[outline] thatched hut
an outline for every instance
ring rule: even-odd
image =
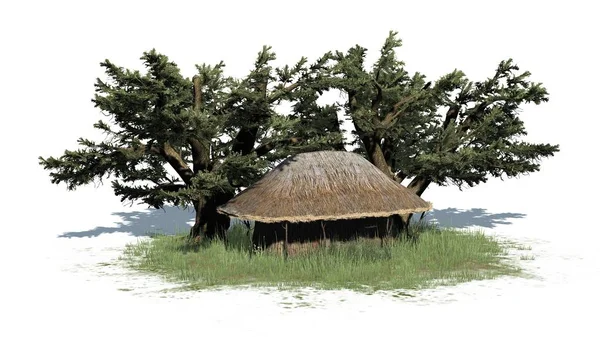
[[[389,220],[395,215],[422,212],[432,209],[431,205],[403,186],[391,179],[367,160],[358,154],[342,151],[320,151],[297,154],[285,160],[269,172],[260,180],[220,207],[218,211],[231,217],[255,222],[253,241],[257,244],[267,246],[278,241],[291,242],[317,241],[330,238],[345,239],[357,236],[371,236],[389,234],[392,225]]]

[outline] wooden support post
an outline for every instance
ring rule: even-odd
[[[246,239],[248,243],[249,247],[246,247],[250,250],[248,250],[249,254],[249,258],[251,259],[253,254],[254,254],[254,246],[251,228],[250,223],[248,220],[244,220],[243,222],[247,229],[246,234]]]
[[[384,240],[386,244],[390,240],[391,232],[390,218],[389,216],[386,220],[386,227],[385,232],[381,237],[381,245],[383,248],[384,244]]]
[[[386,236],[391,236],[391,230],[390,217],[388,217],[386,223]]]
[[[377,235],[380,239],[380,246],[383,247],[384,245],[384,239],[385,233],[380,232],[379,229],[379,223],[377,226]]]
[[[287,259],[288,257],[288,222],[286,221],[284,226],[285,230],[285,237],[283,250],[284,258]]]

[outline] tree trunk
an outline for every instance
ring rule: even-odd
[[[374,137],[364,136],[361,139],[366,150],[369,161],[391,178],[398,182],[400,182],[403,178],[396,177],[388,163],[381,145],[381,140]],[[412,217],[412,212],[411,214],[399,215],[394,215],[393,218],[394,235],[402,235],[407,236],[409,224]],[[422,176],[416,176],[409,184],[407,188],[419,196],[425,191],[432,181]]]
[[[385,157],[379,140],[372,137],[363,137],[362,142],[365,147],[369,161],[388,176],[393,179],[395,179],[395,177],[391,170]]]
[[[203,210],[206,203],[206,200],[203,198],[199,200],[194,204],[195,214],[195,222],[191,229],[189,234],[190,238],[195,239],[200,239],[204,233],[203,226],[204,228],[205,219],[203,215]]]
[[[431,180],[420,176],[417,176],[410,182],[407,188],[412,191],[420,197],[423,193],[431,183]],[[408,230],[409,224],[412,217],[413,213],[409,213],[411,214],[407,214],[400,216],[398,216],[399,230],[403,235],[408,235]]]
[[[431,180],[421,176],[417,176],[411,181],[407,187],[412,191],[419,196],[421,196],[431,183],[432,182]]]
[[[232,198],[234,195],[227,193],[223,193],[210,198],[203,198],[198,201],[195,206],[196,214],[194,226],[190,229],[190,237],[195,239],[200,238],[204,238],[211,239],[217,237],[224,238],[226,232],[229,227],[229,216],[217,213],[217,207],[223,204]]]
[[[408,227],[410,219],[410,214],[406,214],[408,215],[394,215],[392,216],[393,222],[393,228],[394,226],[393,235],[396,236],[407,236],[408,234]]]

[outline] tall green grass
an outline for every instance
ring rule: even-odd
[[[496,277],[502,275],[515,274],[521,271],[507,261],[505,248],[495,240],[479,232],[468,232],[420,225],[413,226],[411,239],[390,239],[382,246],[378,240],[359,239],[351,242],[337,242],[286,258],[274,252],[252,250],[249,234],[240,226],[229,232],[227,240],[215,240],[198,244],[189,241],[185,235],[173,236],[159,236],[127,246],[123,257],[132,268],[160,274],[171,280],[182,281],[194,288],[241,285],[290,287],[307,286],[324,289],[349,288],[359,290],[369,290],[414,289]]]

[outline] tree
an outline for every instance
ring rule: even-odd
[[[523,104],[548,102],[548,93],[541,83],[530,82],[530,72],[521,72],[511,59],[500,62],[492,77],[479,82],[468,80],[463,72],[455,70],[431,83],[421,73],[409,74],[395,53],[402,43],[395,32],[390,32],[374,65],[367,71],[365,64],[366,49],[358,45],[345,52],[329,52],[312,64],[302,57],[295,66],[271,67],[276,55],[266,46],[259,53],[253,69],[245,78],[237,79],[223,75],[224,64],[197,66],[198,74],[191,79],[184,78],[175,64],[153,50],[144,54],[142,58],[148,70],[146,74],[118,67],[107,60],[101,64],[106,71],[110,81],[97,80],[94,104],[110,118],[110,124],[101,120],[93,126],[107,134],[106,140],[98,142],[80,138],[80,149],[65,152],[60,158],[40,158],[40,164],[50,172],[53,183],[66,183],[69,190],[111,176],[114,192],[124,201],[140,201],[156,208],[168,203],[194,207],[197,215],[190,236],[221,234],[228,224],[228,218],[217,215],[216,208],[230,199],[236,192],[258,180],[271,166],[292,153],[326,149],[343,150],[342,133],[337,115],[339,107],[351,119],[355,129],[353,143],[373,164],[398,182],[412,178],[407,187],[420,196],[431,183],[442,185],[474,186],[487,181],[488,177],[514,177],[539,170],[541,159],[551,156],[560,149],[557,145],[527,143],[519,138],[527,133],[518,113]],[[346,97],[345,103],[320,106],[316,101],[329,89],[339,89]],[[290,114],[275,114],[275,106],[284,101],[292,103]],[[402,228],[407,226],[411,216],[399,218]]]
[[[190,232],[191,237],[220,235],[229,225],[228,218],[217,214],[216,208],[230,199],[236,192],[258,180],[270,166],[294,152],[339,148],[343,145],[338,121],[328,117],[332,106],[316,107],[317,90],[311,88],[311,83],[319,80],[321,71],[327,57],[310,64],[303,58],[293,67],[272,68],[276,57],[269,47],[264,47],[258,54],[253,70],[244,78],[236,79],[224,75],[224,63],[196,66],[198,73],[191,80],[182,76],[176,64],[154,50],[144,53],[142,59],[148,71],[144,74],[119,67],[107,60],[101,63],[108,77],[108,82],[97,78],[93,102],[110,120],[95,122],[94,127],[106,134],[106,140],[98,142],[82,138],[78,140],[80,149],[68,150],[60,157],[39,158],[41,166],[50,171],[51,181],[56,184],[65,183],[70,191],[80,186],[110,178],[115,195],[120,196],[122,201],[139,201],[155,208],[162,208],[167,203],[185,207],[192,205],[196,212],[195,223]],[[283,101],[292,102],[294,107],[291,116],[276,114],[274,108]],[[325,125],[326,129],[313,133],[308,125]]]
[[[471,187],[487,181],[488,177],[514,177],[539,170],[541,159],[551,156],[560,149],[557,145],[528,143],[519,139],[527,133],[524,124],[517,115],[522,105],[529,103],[539,104],[548,101],[548,93],[542,84],[531,82],[527,71],[519,72],[519,67],[510,59],[500,62],[492,77],[476,83],[468,79],[462,71],[455,70],[431,83],[420,72],[410,75],[404,68],[404,63],[397,58],[396,51],[402,44],[395,31],[390,33],[380,51],[379,58],[368,71],[365,65],[366,49],[358,45],[345,52],[328,53],[332,62],[328,63],[327,76],[322,77],[323,83],[322,88],[338,89],[345,94],[346,100],[341,106],[345,114],[350,117],[355,128],[353,144],[358,145],[357,152],[364,154],[372,163],[398,182],[411,178],[408,188],[421,196],[431,183],[441,185],[454,184],[461,188],[466,185]],[[411,215],[400,218],[402,226],[407,226]]]

